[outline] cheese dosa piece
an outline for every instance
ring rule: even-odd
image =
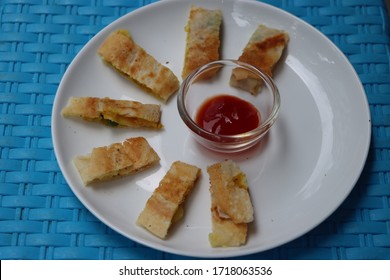
[[[98,53],[102,58],[106,62],[120,72],[140,85],[148,91],[165,102],[179,88],[179,82],[177,78],[171,70],[160,63],[152,56],[146,52],[143,48],[136,44],[130,35],[127,30],[117,30],[109,35],[99,48]]]
[[[98,121],[111,126],[142,127],[156,128],[158,129],[162,127],[160,120],[161,114],[160,105],[150,104],[143,104],[139,102],[127,100],[116,100],[108,98],[88,97],[71,97],[66,107],[62,111],[62,116],[67,117],[72,117],[81,118],[88,121]]]
[[[208,10],[200,7],[192,6],[191,7],[188,20],[185,30],[187,33],[184,66],[182,72],[182,79],[186,78],[190,73],[199,67],[208,63],[220,59],[220,28],[222,20],[222,14],[220,10]],[[201,78],[207,78],[203,74]]]
[[[250,197],[247,184],[246,175],[242,172],[237,164],[231,160],[226,160],[212,165],[207,168],[210,178],[210,183],[211,187],[210,189],[212,197],[215,202],[217,209],[221,216],[226,216],[236,223],[248,223],[253,221],[253,208]]]
[[[145,207],[138,217],[137,222],[138,225],[143,227],[161,239],[165,238],[172,223],[183,215],[183,204],[189,194],[193,188],[201,172],[200,168],[180,161],[177,161],[172,164],[170,168],[146,203]]]
[[[240,246],[246,243],[248,223],[253,222],[253,208],[249,194],[246,176],[235,162],[231,160],[227,160],[222,162],[213,164],[207,168],[210,181],[211,206],[212,224],[212,231],[209,235],[209,241],[212,247],[229,247]]]
[[[220,217],[216,206],[214,201],[212,202],[212,206],[211,210],[212,214],[212,233],[209,234],[209,242],[212,247],[237,247],[245,244],[247,237],[247,231],[248,225],[245,223],[235,224],[232,220],[223,218]]]
[[[115,125],[134,127],[139,127],[162,128],[161,119],[161,114],[160,105],[152,104],[143,104],[137,101],[123,100],[117,100],[108,98],[88,97],[70,97],[68,104],[61,112],[63,117],[72,117],[81,118],[88,121],[99,121],[111,126],[117,126]]]
[[[267,27],[264,25],[259,25],[251,37],[238,60],[252,65],[262,70],[267,74],[272,77],[274,67],[279,60],[289,40],[289,36],[285,31]],[[237,87],[249,92],[254,95],[258,94],[263,84],[264,81],[255,76],[247,70],[243,69],[237,68],[233,70],[230,81],[231,86]]]
[[[133,174],[142,171],[158,163],[160,159],[158,155],[150,145],[145,138],[141,137],[127,138],[123,143],[114,143],[108,146],[93,148],[90,154],[75,157],[73,162],[81,176],[82,180],[85,185],[88,185],[94,182],[109,180],[118,177]]]

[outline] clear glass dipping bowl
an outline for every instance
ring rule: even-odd
[[[205,147],[214,151],[229,153],[243,151],[255,145],[265,136],[277,119],[280,107],[280,97],[279,92],[272,78],[262,71],[248,64],[239,61],[225,59],[227,60],[220,60],[209,63],[197,69],[184,79],[178,93],[177,103],[179,113],[183,121],[197,141]],[[207,131],[197,124],[195,120],[198,110],[206,100],[219,95],[232,95],[250,103],[260,112],[261,120],[258,126],[252,130],[243,133],[232,135],[221,135]],[[252,94],[241,87],[231,85],[231,77],[234,69],[236,76],[251,77],[244,79],[235,79],[247,85],[262,81],[262,87],[257,94]]]

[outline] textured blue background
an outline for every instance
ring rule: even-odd
[[[142,246],[116,233],[96,219],[76,198],[66,183],[60,171],[54,155],[51,134],[51,110],[58,85],[67,67],[80,49],[101,29],[119,17],[153,1],[102,0],[0,0],[0,259],[182,259],[183,257],[165,253]],[[265,2],[288,11],[316,27],[336,44],[346,55],[356,70],[364,86],[370,105],[372,117],[372,142],[367,163],[357,184],[350,195],[334,214],[309,233],[283,246],[261,253],[244,257],[251,259],[390,259],[390,52],[389,19],[384,0],[270,0]]]

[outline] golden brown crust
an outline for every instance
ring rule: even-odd
[[[220,10],[208,10],[200,7],[192,6],[190,10],[188,22],[185,28],[187,33],[184,66],[182,72],[182,79],[186,78],[193,70],[212,61],[218,60],[220,56],[220,28],[222,20],[222,14]]]
[[[214,164],[208,167],[207,171],[210,177],[210,183],[211,187],[210,189],[212,197],[222,216],[226,216],[236,223],[248,223],[253,221],[253,209],[249,193],[245,174],[240,169],[236,163],[230,160],[229,160]]]
[[[156,152],[154,150],[149,144],[145,138],[141,137],[137,137],[135,138],[128,138],[122,143],[114,143],[108,146],[94,148],[90,154],[75,157],[73,161],[85,185],[88,185],[95,182],[109,180],[118,177],[129,175],[141,171],[158,163],[160,159]]]
[[[260,25],[254,32],[238,60],[252,65],[262,70],[270,76],[272,77],[272,72],[274,67],[279,60],[289,40],[289,37],[287,33],[281,30],[270,28],[264,25]],[[242,88],[248,91],[252,94],[257,94],[261,87],[263,82],[255,77],[246,70],[242,69],[234,69],[231,78],[231,85]]]
[[[253,207],[250,199],[246,177],[237,164],[231,160],[228,160],[211,165],[207,169],[210,180],[210,184],[212,223],[212,232],[209,236],[209,240],[212,247],[226,247],[239,246],[245,244],[247,235],[247,224],[253,221]]]
[[[151,196],[146,203],[145,207],[137,219],[137,224],[145,228],[155,235],[162,239],[165,238],[172,223],[178,211],[194,186],[196,181],[199,176],[201,171],[198,167],[177,161],[172,164],[172,165]]]
[[[149,54],[141,47],[135,43],[129,34],[126,30],[117,30],[109,35],[99,48],[98,53],[104,60],[120,72],[133,80],[140,85],[165,102],[179,88],[179,82],[177,78],[171,70],[160,63],[153,57]]]
[[[162,127],[160,120],[161,113],[160,109],[160,105],[150,104],[143,104],[139,102],[127,100],[116,100],[108,98],[86,97],[70,97],[68,104],[62,111],[62,116],[67,117],[76,117],[91,121],[99,121],[111,125],[116,125],[134,127],[143,127],[156,128],[158,129]]]

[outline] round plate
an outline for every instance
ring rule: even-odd
[[[369,148],[371,124],[369,110],[364,90],[356,73],[346,58],[333,43],[311,26],[286,12],[265,4],[253,1],[177,1],[158,2],[136,10],[115,21],[95,36],[79,53],[66,71],[55,98],[52,120],[52,132],[56,156],[61,170],[73,192],[87,208],[103,222],[126,237],[153,248],[176,254],[200,257],[230,257],[259,252],[279,246],[304,234],[326,219],[346,198],[354,186],[363,168]],[[180,77],[184,58],[186,34],[184,30],[191,3],[210,9],[220,9],[223,14],[223,28],[221,58],[237,59],[251,35],[259,24],[285,30],[290,34],[290,42],[274,73],[274,79],[280,91],[282,103],[279,118],[266,138],[251,150],[235,155],[214,153],[203,148],[194,142],[178,114],[175,95],[162,107],[162,121],[165,127],[162,131],[107,127],[101,124],[62,118],[60,112],[71,96],[93,96],[135,100],[145,103],[161,103],[103,63],[96,53],[98,47],[111,32],[119,28],[129,30],[134,40],[150,54]],[[247,175],[256,219],[249,227],[247,244],[237,248],[211,248],[208,239],[211,228],[209,184],[207,166],[228,158],[235,160]],[[74,156],[89,153],[93,147],[108,145],[137,135],[145,137],[161,158],[160,165],[135,175],[103,183],[95,187],[85,187],[72,163]],[[185,204],[185,216],[181,221],[173,225],[166,240],[161,240],[135,224],[136,220],[150,196],[171,165],[176,159],[199,166],[202,170],[201,178]]]

